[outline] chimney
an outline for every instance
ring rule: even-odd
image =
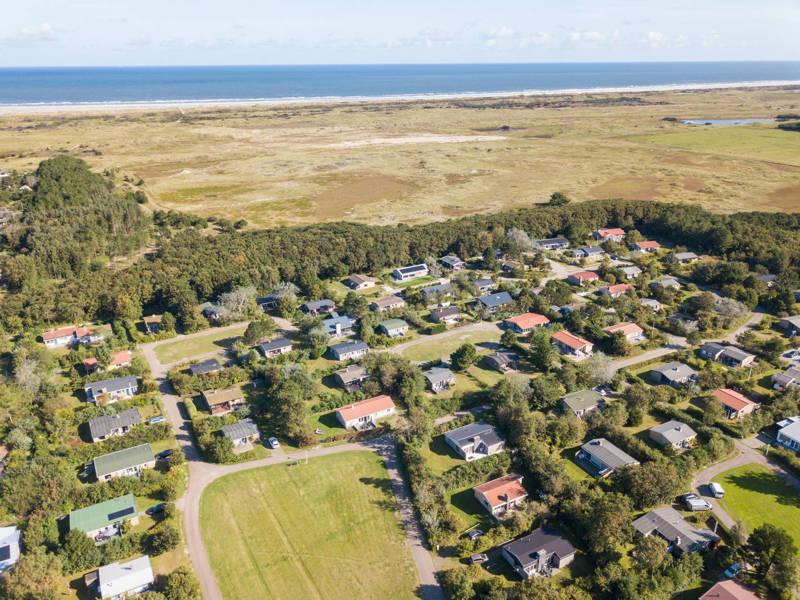
[[[341,334],[342,330],[342,327],[340,322],[338,322],[335,324],[335,328],[336,334]]]

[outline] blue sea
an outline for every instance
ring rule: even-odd
[[[800,83],[800,61],[786,62],[575,63],[551,64],[463,64],[399,65],[121,67],[29,68],[0,68],[0,105],[72,105],[106,103],[130,104],[135,103],[290,101],[458,96],[549,93],[561,91],[645,90],[764,83]]]

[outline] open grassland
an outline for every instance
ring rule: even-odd
[[[750,464],[727,471],[718,476],[713,480],[722,485],[725,491],[725,497],[719,500],[720,505],[736,520],[741,520],[748,532],[765,523],[770,523],[786,530],[793,538],[796,545],[800,546],[800,498],[797,491],[766,467],[759,465]]]
[[[228,329],[193,338],[179,340],[156,347],[155,353],[159,361],[163,364],[170,364],[217,351],[223,353],[226,348],[230,347],[237,337],[241,336],[244,332],[246,325],[236,328]]]
[[[234,600],[246,598],[295,600],[299,598],[320,600],[355,599],[415,599],[416,575],[390,483],[381,458],[372,452],[357,451],[323,457],[295,466],[279,465],[240,472],[216,480],[205,491],[200,504],[202,534],[224,598]]]
[[[467,331],[448,336],[431,336],[434,338],[409,347],[402,352],[402,356],[413,362],[424,362],[447,357],[461,345],[468,342],[478,346],[478,352],[482,350],[480,344],[488,342],[498,342],[499,337],[497,333],[492,331],[475,330],[477,331]]]
[[[665,118],[714,118],[769,117],[798,110],[800,90],[786,87],[704,91],[505,98],[308,105],[213,107],[74,114],[0,115],[0,167],[30,171],[44,158],[63,152],[82,157],[97,169],[116,169],[118,182],[125,178],[151,195],[151,207],[177,209],[235,219],[241,217],[260,227],[341,219],[377,223],[422,222],[543,202],[557,189],[578,200],[611,197],[698,203],[716,212],[761,209],[775,211],[800,209],[800,133],[781,131],[770,124],[735,126],[689,126]]]

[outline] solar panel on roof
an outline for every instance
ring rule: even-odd
[[[120,518],[135,513],[135,507],[127,507],[127,508],[111,513],[107,516],[109,521],[113,521]]]
[[[11,549],[10,545],[6,545],[8,546],[4,546],[0,547],[0,561],[4,561],[9,559],[11,555]]]

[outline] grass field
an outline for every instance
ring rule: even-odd
[[[213,482],[205,491],[200,506],[202,532],[224,599],[231,600],[249,598],[294,600],[298,598],[322,600],[353,599],[413,599],[418,582],[405,534],[396,511],[396,502],[382,460],[374,453],[357,451],[313,459],[310,463],[291,467],[280,465],[250,470],[226,476]]]
[[[793,538],[796,544],[800,547],[800,494],[765,466],[750,464],[727,471],[716,477],[714,481],[721,484],[725,490],[725,497],[719,500],[720,505],[732,517],[743,522],[748,532],[765,523],[770,523],[785,529]]]
[[[499,342],[499,337],[498,333],[491,331],[479,331],[467,331],[445,337],[438,337],[412,346],[403,351],[402,355],[409,360],[416,362],[428,361],[448,356],[460,346],[465,343],[469,342],[477,345],[484,342]]]
[[[237,337],[242,336],[247,325],[242,326],[189,339],[184,339],[164,344],[156,347],[155,353],[159,361],[163,364],[169,364],[189,359],[193,357],[217,351],[222,352],[233,343]]]

